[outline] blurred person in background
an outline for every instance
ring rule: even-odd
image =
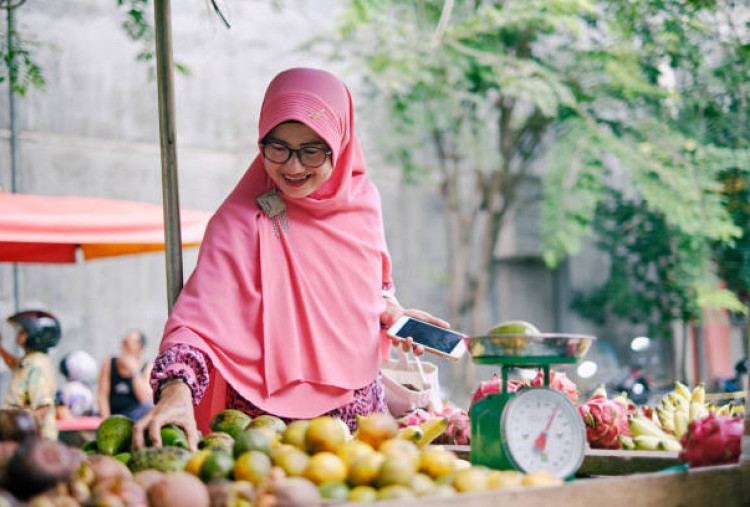
[[[128,330],[123,337],[119,354],[104,361],[101,367],[98,384],[98,399],[99,415],[105,418],[115,414],[122,414],[135,421],[139,419],[153,406],[152,401],[153,394],[149,382],[152,365],[142,357],[146,344],[146,337],[143,332],[136,330]]]
[[[2,408],[15,408],[28,410],[34,415],[42,436],[53,439],[57,438],[58,434],[55,422],[55,404],[56,384],[54,367],[47,353],[49,349],[57,345],[61,337],[61,327],[57,318],[51,314],[43,311],[30,310],[17,313],[6,319],[17,331],[15,343],[23,349],[25,355],[18,359],[0,344],[0,354],[13,375],[11,383],[2,403]]]
[[[56,393],[57,419],[67,419],[75,417],[92,415],[94,404],[94,396],[92,386],[97,381],[98,365],[94,357],[82,350],[78,350],[69,353],[60,360],[59,369],[66,381]]]

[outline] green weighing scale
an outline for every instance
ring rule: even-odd
[[[549,387],[549,367],[554,364],[576,364],[586,353],[596,338],[584,335],[539,333],[541,334],[499,334],[466,338],[468,348],[474,362],[478,364],[497,364],[501,365],[502,389],[500,393],[487,395],[471,407],[471,448],[470,459],[471,463],[501,470],[517,470],[523,472],[545,471],[554,476],[565,479],[572,477],[581,465],[586,447],[586,432],[584,423],[575,405],[561,392]],[[544,373],[544,386],[521,388],[516,392],[507,392],[509,370],[515,367],[542,369]]]

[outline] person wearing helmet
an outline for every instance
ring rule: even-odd
[[[3,408],[19,408],[31,411],[37,420],[41,435],[53,439],[57,438],[54,407],[56,390],[55,371],[47,351],[58,344],[61,336],[60,324],[57,318],[48,312],[31,310],[18,313],[6,319],[17,331],[16,342],[24,351],[24,356],[20,360],[0,345],[0,354],[7,365],[13,372],[11,383],[2,403]]]

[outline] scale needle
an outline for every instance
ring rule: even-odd
[[[550,428],[554,418],[558,409],[555,408],[546,425],[544,429],[535,440],[535,447],[542,453],[546,448],[547,434]]]

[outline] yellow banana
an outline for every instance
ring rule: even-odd
[[[705,404],[705,386],[703,382],[695,386],[691,394],[690,401],[697,402],[701,404]]]
[[[714,404],[709,402],[709,403],[706,404],[706,407],[709,413],[711,413],[716,414],[718,409]]]
[[[685,400],[683,401],[689,402],[691,398],[692,394],[688,386],[679,381],[675,381],[675,388],[674,392],[679,396]]]
[[[704,404],[695,401],[691,401],[689,405],[689,414],[688,421],[700,420],[708,415],[707,410]]]
[[[685,432],[687,431],[688,423],[687,417],[680,411],[677,411],[674,416],[674,432],[677,439],[681,439]]]
[[[665,431],[669,433],[674,433],[674,412],[671,413],[665,410],[661,407],[657,407],[656,410],[657,415],[660,422],[661,428]]]
[[[661,404],[661,408],[665,411],[673,415],[676,409],[675,406],[670,400],[667,396],[666,396],[662,398]]]
[[[676,413],[678,411],[683,413],[687,419],[689,416],[689,402],[686,402],[680,395],[675,395],[673,403],[674,403]]]
[[[623,450],[633,450],[637,447],[634,440],[633,437],[625,435],[618,435],[618,439]]]
[[[635,414],[628,420],[630,431],[633,436],[652,436],[660,440],[664,440],[670,437],[651,420],[639,414]]]
[[[657,451],[659,448],[660,439],[657,436],[641,435],[633,437],[636,449],[641,450]]]
[[[658,448],[660,450],[672,452],[679,452],[683,449],[680,443],[673,439],[659,441]]]
[[[730,415],[733,416],[740,414],[745,414],[745,405],[741,404],[732,404],[731,407],[730,411]]]
[[[445,418],[441,417],[435,417],[437,418],[430,419],[420,424],[419,427],[422,432],[422,437],[416,442],[418,447],[422,448],[429,444],[443,433],[447,426],[447,422]]]
[[[407,426],[399,430],[396,436],[396,438],[410,441],[416,444],[423,437],[423,433],[422,429],[418,426],[414,425],[415,426]]]
[[[717,408],[715,412],[717,416],[727,416],[731,414],[731,412],[733,404],[729,403],[729,404],[722,405]]]

